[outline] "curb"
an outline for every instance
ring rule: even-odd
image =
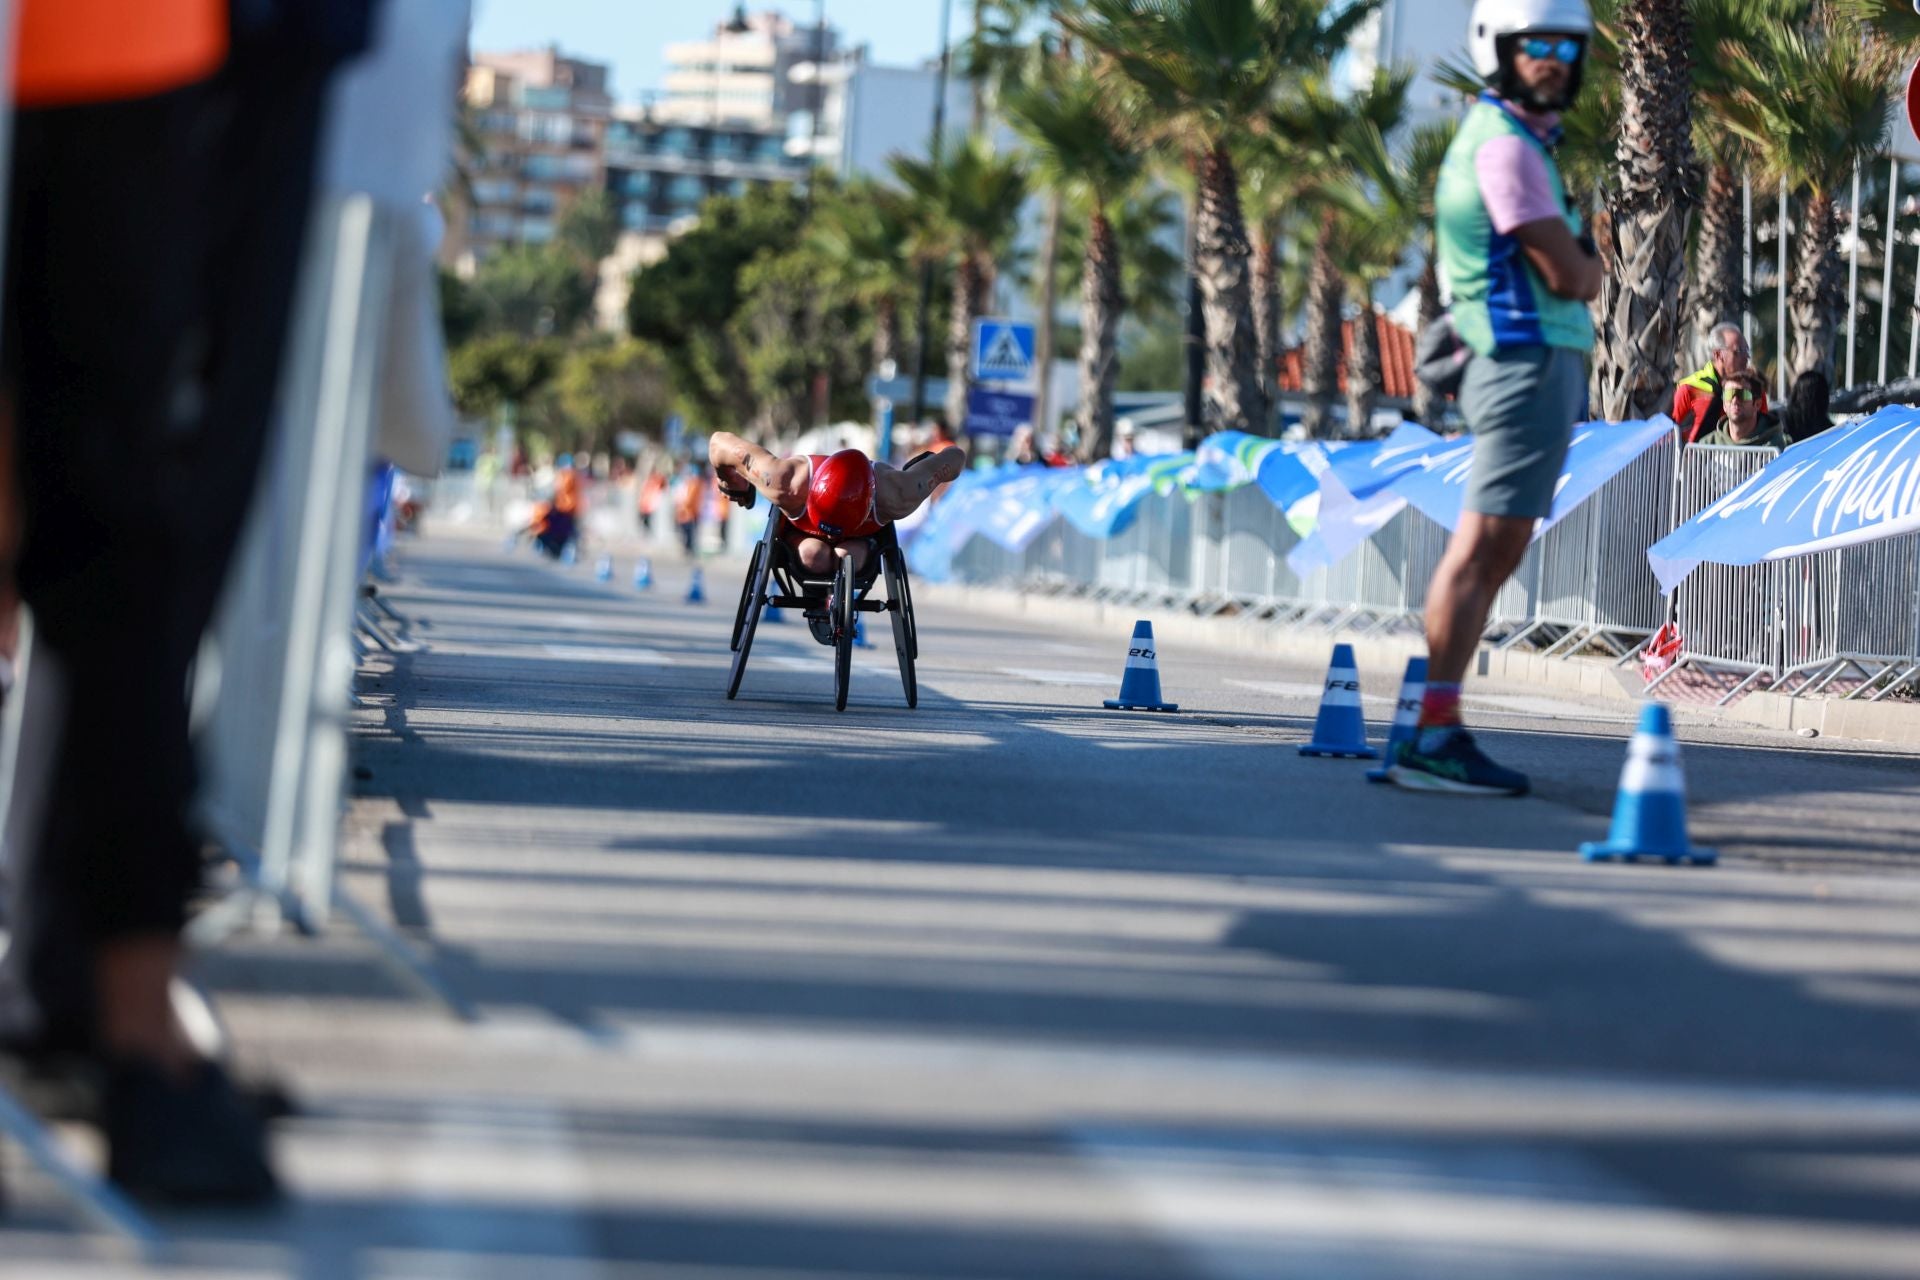
[[[1678,708],[1692,715],[1789,732],[1856,741],[1920,746],[1920,705],[1798,698],[1757,691],[1728,707],[1683,704]],[[1198,617],[1172,611],[1148,609],[1158,641],[1230,653],[1254,653],[1323,662],[1334,637],[1259,621]],[[1040,596],[1004,588],[925,583],[915,593],[969,609],[1036,620],[1108,636],[1115,625],[1131,626],[1143,613],[1142,606]],[[1623,702],[1641,702],[1642,683],[1635,670],[1615,667],[1610,660],[1546,657],[1534,653],[1481,647],[1473,673],[1489,679],[1540,685]],[[1426,653],[1422,639],[1405,635],[1389,637],[1340,637],[1370,671],[1399,671],[1409,657]]]

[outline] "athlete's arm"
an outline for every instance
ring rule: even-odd
[[[709,439],[709,460],[722,486],[738,489],[744,481],[777,506],[791,513],[805,508],[809,465],[807,458],[781,459],[767,450],[726,432],[716,432]]]
[[[1519,241],[1528,260],[1540,275],[1550,291],[1561,298],[1579,301],[1591,301],[1599,295],[1605,271],[1598,257],[1588,252],[1575,239],[1565,220],[1556,215],[1525,223],[1513,229],[1512,234]]]
[[[919,460],[909,469],[899,469],[885,463],[875,463],[877,514],[882,521],[891,522],[905,517],[922,505],[935,490],[959,477],[968,465],[965,449],[953,446]]]

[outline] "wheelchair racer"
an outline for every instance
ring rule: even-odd
[[[709,458],[720,486],[739,505],[750,508],[757,494],[765,496],[790,522],[784,536],[800,564],[810,573],[824,575],[834,572],[836,557],[849,558],[853,572],[862,571],[872,550],[870,539],[888,525],[916,511],[937,488],[958,478],[968,465],[966,451],[956,446],[913,459],[904,469],[873,462],[860,450],[844,449],[831,455],[800,455],[784,459],[729,433],[719,432],[709,438]]]

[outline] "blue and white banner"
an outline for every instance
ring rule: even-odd
[[[1602,486],[1656,444],[1671,437],[1675,428],[1671,420],[1662,414],[1649,420],[1618,423],[1591,422],[1576,426],[1549,515],[1535,530],[1536,538],[1580,506]],[[1451,531],[1458,524],[1471,471],[1473,448],[1471,437],[1452,441],[1438,441],[1418,465],[1397,477],[1391,488],[1424,514]]]
[[[977,532],[1011,553],[1022,553],[1038,534],[1058,516],[1053,501],[1055,494],[1080,481],[1080,468],[1053,468],[1037,463],[1013,470],[1011,476],[985,490],[992,498],[978,518]]]
[[[1319,504],[1316,526],[1288,553],[1287,562],[1294,574],[1304,577],[1342,560],[1406,507],[1408,500],[1395,489],[1395,482],[1421,468],[1426,457],[1446,442],[1419,424],[1402,424],[1387,439],[1358,443],[1328,454],[1326,464],[1318,476]]]
[[[1110,538],[1126,531],[1136,517],[1140,504],[1149,496],[1170,491],[1180,474],[1194,463],[1195,454],[1188,453],[1106,460],[1089,466],[1079,473],[1079,483],[1065,485],[1054,494],[1054,508],[1081,532],[1094,538]]]
[[[1320,475],[1326,470],[1331,452],[1342,447],[1336,443],[1309,442],[1302,444],[1288,444],[1264,456],[1257,474],[1257,482],[1263,492],[1283,514],[1296,535],[1307,537],[1317,525],[1320,502]]]
[[[1844,547],[1920,531],[1920,409],[1895,405],[1792,446],[1765,470],[1702,511],[1648,551],[1649,565],[1669,593],[1699,564],[1750,565]]]
[[[1195,462],[1182,477],[1182,485],[1190,491],[1207,492],[1230,491],[1254,483],[1267,456],[1286,447],[1281,441],[1238,431],[1216,432],[1201,442],[1195,453]]]

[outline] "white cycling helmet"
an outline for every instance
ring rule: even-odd
[[[1476,0],[1470,19],[1468,36],[1469,50],[1476,70],[1494,90],[1509,98],[1519,97],[1512,75],[1510,56],[1503,56],[1511,46],[1507,38],[1532,33],[1565,33],[1590,39],[1593,32],[1592,17],[1586,0]],[[1581,67],[1576,64],[1567,95],[1569,103],[1579,87]]]

